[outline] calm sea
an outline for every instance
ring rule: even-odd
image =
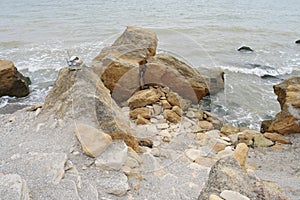
[[[300,39],[300,5],[298,0],[239,0],[183,0],[179,1],[171,0],[160,0],[146,1],[130,0],[108,1],[76,0],[72,1],[62,0],[0,0],[0,59],[12,60],[21,72],[32,79],[31,93],[27,98],[17,99],[5,97],[0,98],[0,109],[13,105],[30,105],[38,103],[42,103],[51,85],[56,78],[59,69],[66,65],[65,60],[68,51],[73,55],[78,55],[89,65],[91,61],[101,50],[105,46],[110,44],[128,25],[139,26],[151,29],[157,32],[159,40],[159,51],[166,51],[187,62],[194,67],[200,70],[204,68],[219,68],[225,71],[226,75],[225,91],[212,98],[213,102],[211,107],[212,111],[220,115],[227,123],[259,129],[261,120],[274,116],[280,109],[273,92],[272,85],[278,83],[281,79],[300,74],[300,45],[295,45],[295,40]],[[247,45],[254,49],[254,53],[241,53],[235,50],[242,45]],[[278,78],[261,79],[263,75],[277,76]]]

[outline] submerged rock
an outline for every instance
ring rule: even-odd
[[[6,60],[0,60],[0,97],[3,96],[10,96],[23,97],[28,95],[29,93],[29,89],[30,79],[26,77],[23,76],[17,69],[14,65],[13,62]]]
[[[250,52],[254,51],[254,50],[247,46],[243,46],[239,48],[238,47],[238,51],[245,52]]]
[[[273,86],[274,91],[278,98],[276,99],[280,102],[281,111],[276,115],[275,119],[271,120],[267,120],[262,122],[262,132],[276,132],[282,134],[296,133],[300,133],[300,126],[299,122],[300,118],[300,77],[293,77],[283,81],[279,84]]]

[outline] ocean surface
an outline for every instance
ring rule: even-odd
[[[31,93],[28,97],[18,99],[7,97],[0,97],[0,111],[10,106],[32,105],[42,103],[57,76],[59,70],[66,65],[67,52],[81,57],[87,65],[91,64],[92,59],[100,52],[103,47],[109,45],[125,30],[126,26],[140,26],[154,30],[158,35],[159,41],[158,52],[167,52],[185,61],[198,70],[205,69],[222,69],[225,73],[225,91],[212,97],[211,111],[223,118],[226,123],[258,129],[262,120],[272,118],[280,109],[274,93],[272,87],[283,79],[300,74],[300,45],[295,44],[296,40],[300,39],[300,5],[298,0],[254,0],[250,1],[242,0],[238,1],[232,0],[183,0],[179,1],[171,0],[158,1],[116,0],[109,1],[99,0],[76,0],[72,1],[62,0],[0,0],[0,59],[12,60],[18,69],[32,80]],[[249,46],[255,51],[251,53],[241,53],[236,50],[243,45]],[[271,75],[271,78],[261,78],[265,75]]]

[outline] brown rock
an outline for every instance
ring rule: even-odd
[[[150,104],[152,104],[158,101],[161,96],[161,91],[158,91],[160,90],[153,88],[149,88],[151,89],[142,90],[137,92],[128,99],[129,107],[132,109],[138,108],[146,106]]]
[[[106,87],[111,91],[113,97],[118,103],[126,101],[136,90],[139,86],[139,65],[138,63],[156,54],[157,42],[158,40],[156,34],[152,31],[147,29],[136,27],[128,26],[121,36],[114,42],[111,46],[103,48],[100,54],[96,57],[93,60],[92,66],[103,82]]]
[[[199,128],[204,131],[208,131],[213,129],[213,124],[207,121],[199,121]]]
[[[226,124],[221,128],[221,132],[227,136],[233,134],[237,133],[239,132],[239,128],[236,127],[232,125]]]
[[[83,152],[87,155],[91,157],[96,157],[106,150],[108,146],[112,143],[112,139],[110,135],[106,134],[95,128],[91,126],[84,124],[78,124],[75,129],[75,132],[78,139],[81,144]]]
[[[168,109],[172,108],[172,107],[168,101],[164,99],[165,100],[160,100],[160,102],[161,102],[164,109]]]
[[[130,111],[129,115],[131,119],[136,119],[138,115],[139,115],[146,119],[150,119],[151,117],[151,110],[148,108],[142,107],[144,108],[137,108],[133,110]]]
[[[273,120],[262,123],[262,131],[267,132],[276,132],[282,134],[296,133],[300,133],[300,122],[299,124],[300,116],[300,77],[293,77],[283,81],[279,84],[273,86],[275,94],[278,96],[277,100],[279,101],[281,109],[281,113],[280,111]]]
[[[177,106],[181,108],[182,107],[181,103],[182,105],[182,100],[180,96],[176,93],[173,92],[169,92],[168,94],[167,92],[167,96],[166,94],[168,102],[173,106]]]
[[[234,150],[233,158],[235,158],[239,163],[244,170],[246,170],[246,160],[248,156],[249,149],[247,145],[244,143],[239,143],[236,147],[235,152]]]
[[[176,113],[177,115],[181,117],[183,114],[183,110],[178,106],[173,106],[172,111]]]
[[[276,133],[271,133],[267,132],[263,134],[264,136],[265,137],[273,141],[274,142],[278,142],[284,144],[292,144],[290,140],[281,135]]]
[[[257,135],[261,135],[261,133],[255,130],[245,129],[246,130],[242,130],[244,131],[238,134],[238,143],[244,143],[249,146],[252,146],[254,141],[254,137]]]
[[[177,123],[181,121],[181,117],[174,112],[175,111],[169,110],[164,110],[164,111],[163,113],[165,118],[169,121],[173,123]]]
[[[185,63],[169,55],[165,54],[159,54],[150,58],[147,65],[148,66],[147,71],[145,74],[145,82],[149,84],[154,83],[158,85],[168,86],[171,90],[177,93],[185,99],[188,99],[197,104],[203,97],[209,93],[209,78],[200,74],[199,72]]]
[[[151,122],[140,115],[138,115],[136,120],[136,124],[138,125],[142,125],[151,124]]]
[[[3,96],[10,96],[23,97],[28,95],[29,93],[29,86],[28,88],[29,83],[27,82],[25,77],[20,73],[14,65],[13,62],[6,60],[0,60],[0,97]]]

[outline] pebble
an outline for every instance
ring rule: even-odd
[[[238,192],[230,190],[226,190],[222,191],[220,195],[223,199],[228,200],[250,200],[249,198],[243,195]]]
[[[169,128],[169,124],[167,123],[160,123],[162,124],[158,124],[156,125],[157,129],[165,129]]]

